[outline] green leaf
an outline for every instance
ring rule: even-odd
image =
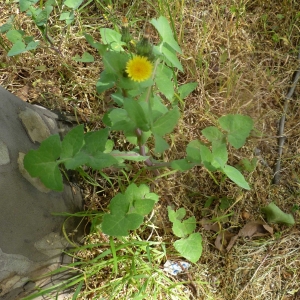
[[[25,155],[24,160],[24,167],[29,173],[32,177],[39,177],[45,186],[50,189],[59,191],[63,191],[63,183],[62,176],[58,167],[59,162],[56,160],[59,158],[61,151],[61,143],[59,135],[53,135],[48,138],[42,142],[39,149],[35,150],[31,150]]]
[[[175,242],[174,245],[175,249],[185,258],[194,263],[195,263],[200,259],[202,252],[202,238],[200,234],[201,233],[193,233],[187,238],[183,239],[183,238]]]
[[[88,52],[84,52],[81,58],[79,55],[77,55],[74,57],[72,58],[76,61],[79,62],[83,62],[87,63],[90,62],[94,62],[94,57],[90,54]]]
[[[290,214],[285,213],[277,206],[272,202],[269,205],[263,208],[262,207],[262,212],[266,214],[267,219],[268,223],[274,223],[278,224],[282,223],[288,225],[294,225],[295,223],[295,221],[292,215]]]
[[[61,13],[59,20],[65,21],[67,25],[71,24],[73,21],[75,17],[74,12],[75,11],[70,11],[72,12],[65,12]]]
[[[172,101],[174,94],[174,85],[171,79],[172,79],[173,74],[172,70],[165,66],[166,65],[161,64],[157,69],[156,71],[155,82],[158,89],[162,94],[166,96],[166,98],[170,101]]]
[[[158,195],[154,193],[150,193],[150,190],[148,186],[144,184],[137,186],[136,184],[132,183],[127,188],[125,192],[126,199],[130,202],[130,207],[128,211],[128,213],[134,213],[139,214],[143,216],[149,214],[152,210],[154,206],[154,205],[158,200]]]
[[[70,8],[74,10],[76,9],[82,4],[83,0],[66,0],[64,1],[64,5],[65,5]]]
[[[60,157],[62,160],[66,159],[73,158],[75,154],[77,154],[84,144],[84,125],[80,125],[75,127],[70,131],[67,134],[64,138],[62,142],[62,149]]]
[[[193,140],[188,144],[186,149],[187,155],[187,160],[198,163],[201,163],[201,145],[202,145],[200,141],[198,140]]]
[[[133,230],[139,227],[143,221],[143,216],[138,214],[127,214],[130,206],[130,202],[125,195],[117,194],[111,201],[109,206],[110,214],[105,214],[103,217],[102,226],[101,226],[104,233],[113,236],[126,236],[129,234],[129,230]]]
[[[190,93],[194,91],[198,84],[199,83],[193,82],[189,83],[187,83],[182,85],[178,88],[178,92],[181,99],[183,99],[187,97]]]
[[[245,189],[250,190],[250,186],[249,185],[242,174],[235,168],[231,166],[227,165],[226,164],[223,168],[222,166],[222,170],[224,173],[226,175],[234,182],[241,187]]]
[[[121,40],[122,35],[114,30],[107,28],[101,28],[100,31],[101,37],[104,44],[106,44],[110,45],[111,49],[115,51],[120,51],[124,48],[121,47],[127,44],[123,42]]]
[[[108,46],[100,43],[99,42],[95,42],[92,36],[88,34],[85,33],[84,35],[88,43],[93,47],[97,49],[100,55],[104,55],[104,54],[106,51]]]
[[[161,16],[156,20],[157,19],[152,19],[150,22],[157,30],[159,33],[163,41],[173,48],[173,49],[179,53],[181,53],[181,50],[178,44],[174,38],[173,33],[170,26],[168,21],[165,17]]]
[[[12,56],[17,55],[19,54],[27,51],[26,49],[26,45],[21,41],[16,41],[18,42],[14,43],[12,47],[7,54],[8,57]]]
[[[31,41],[31,43],[30,41],[26,47],[26,51],[35,50],[38,46],[40,42],[38,41]]]
[[[208,141],[212,142],[216,142],[218,141],[223,142],[225,137],[223,134],[217,127],[213,126],[208,126],[210,127],[207,127],[201,131],[204,136],[205,136]]]
[[[82,165],[86,165],[94,169],[99,170],[113,165],[117,163],[117,161],[111,154],[103,153],[105,150],[108,134],[108,129],[103,129],[98,131],[86,133],[84,137],[85,144],[77,154],[72,158],[66,161],[65,165],[67,169],[75,169]]]
[[[186,160],[188,159],[178,159],[180,160],[175,160],[171,162],[171,165],[172,169],[177,170],[183,172],[188,170],[194,167],[196,165],[193,163],[191,163]]]
[[[116,75],[112,73],[108,73],[105,71],[103,71],[100,75],[100,79],[97,81],[96,86],[97,91],[99,94],[113,87],[114,87],[115,83],[116,83],[117,77]]]
[[[176,52],[166,44],[165,43],[161,46],[161,50],[163,54],[166,61],[167,62],[172,66],[176,67],[179,70],[183,72],[183,68],[178,58],[177,57]]]
[[[150,128],[149,124],[143,109],[140,104],[140,103],[130,98],[128,98],[124,103],[124,109],[126,110],[129,117],[133,123],[133,125],[137,128],[139,128],[143,131],[148,131]]]
[[[103,60],[105,71],[108,73],[113,73],[117,75],[122,76],[123,73],[126,67],[126,64],[129,58],[127,54],[123,52],[122,53],[114,52],[116,51],[112,51],[108,52],[105,52],[103,56]]]
[[[136,152],[131,151],[127,152],[123,152],[116,150],[115,150],[110,153],[110,154],[119,161],[119,160],[124,161],[122,160],[139,161],[144,161],[148,159],[150,157],[148,156],[143,156]]]
[[[173,223],[179,220],[179,221],[183,219],[185,217],[186,213],[186,212],[185,208],[182,207],[177,210],[178,211],[173,210],[169,205],[168,207],[168,214],[169,220]]]
[[[180,117],[180,113],[178,107],[176,107],[173,109],[168,111],[167,113],[160,117],[154,122],[152,130],[156,135],[163,136],[166,134],[171,133],[177,124],[178,121]]]
[[[6,34],[7,39],[11,42],[14,43],[19,42],[17,41],[22,41],[24,34],[25,33],[21,30],[9,30]]]
[[[9,21],[8,22],[0,26],[0,33],[5,33],[11,30],[12,26],[13,26],[11,22],[10,24]]]
[[[226,144],[218,142],[213,142],[212,145],[212,159],[211,164],[216,168],[223,168],[226,163],[228,159],[228,154]]]
[[[169,145],[161,136],[154,134],[155,142],[155,153],[161,153],[168,149],[169,149]]]
[[[183,221],[175,220],[173,223],[172,229],[174,234],[178,237],[185,237],[193,232],[196,228],[196,220],[194,216],[191,217]]]
[[[156,95],[154,95],[152,99],[152,97],[148,100],[151,102],[152,110],[152,117],[154,121],[158,119],[160,117],[168,112],[168,110],[166,106],[162,103],[162,99]]]
[[[141,215],[132,213],[134,214],[121,215],[111,214],[106,214],[103,216],[102,229],[105,234],[112,236],[125,236],[129,235],[129,230],[134,230],[138,228],[142,223],[144,218]]]
[[[39,1],[37,0],[20,0],[19,3],[20,7],[20,11],[23,12],[27,10],[30,6],[35,4]]]
[[[233,115],[229,115],[223,116],[218,120],[222,129],[226,130],[228,132],[228,136],[227,137],[230,144],[237,149],[242,147],[245,143],[246,139],[249,135],[251,131],[253,128],[253,121],[250,117],[242,115],[236,114],[237,115]]]
[[[206,168],[210,171],[215,171],[217,168],[212,165],[213,160],[213,155],[210,150],[209,148],[204,145],[200,145],[200,150],[201,158],[202,162]]]

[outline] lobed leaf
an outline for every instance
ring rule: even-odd
[[[63,183],[62,176],[58,167],[59,161],[57,161],[60,156],[61,152],[61,143],[59,135],[52,135],[41,143],[40,148],[36,150],[31,150],[25,155],[24,160],[24,167],[32,177],[39,177],[45,186],[50,189],[59,191],[63,191]]]
[[[201,233],[192,233],[189,237],[185,238],[183,238],[175,242],[174,245],[175,249],[185,258],[194,263],[195,263],[200,259],[202,252],[202,238],[200,234]]]
[[[226,130],[228,133],[227,137],[230,144],[237,149],[242,147],[245,143],[246,139],[249,135],[251,131],[253,128],[253,120],[248,116],[240,115],[238,114],[234,115],[230,114],[230,115],[223,116],[218,120],[222,129]]]

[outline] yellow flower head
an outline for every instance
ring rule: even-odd
[[[141,82],[146,80],[149,79],[152,73],[153,66],[151,62],[145,57],[141,56],[136,56],[127,62],[126,68],[126,72],[127,72],[129,77],[134,81]]]

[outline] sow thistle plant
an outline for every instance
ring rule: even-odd
[[[211,172],[219,171],[245,190],[250,188],[240,171],[228,165],[228,144],[237,149],[243,146],[253,127],[252,119],[242,115],[230,115],[219,117],[217,126],[211,126],[201,130],[206,143],[199,140],[190,141],[186,149],[186,157],[169,162],[157,160],[170,147],[165,137],[175,129],[181,115],[180,104],[198,85],[194,82],[178,85],[176,76],[178,72],[183,72],[183,68],[177,56],[181,51],[166,18],[161,16],[150,21],[159,34],[160,42],[153,46],[147,34],[135,42],[131,36],[127,20],[124,20],[121,32],[107,28],[100,29],[102,43],[95,41],[92,36],[85,34],[85,38],[91,46],[97,49],[102,59],[104,68],[96,85],[98,93],[109,92],[115,106],[109,109],[103,117],[103,122],[107,127],[97,131],[85,132],[83,124],[75,127],[61,140],[59,135],[54,135],[42,142],[39,149],[29,151],[24,158],[24,165],[31,176],[40,178],[47,188],[59,191],[63,189],[62,167],[67,170],[77,170],[82,174],[84,166],[105,172],[105,168],[112,167],[125,168],[130,161],[144,162],[146,168],[157,171],[161,168],[167,168],[183,172],[198,166],[206,168],[211,176],[217,181]],[[145,184],[138,185],[131,183],[124,192],[114,196],[109,205],[109,213],[98,212],[100,217],[95,219],[93,228],[113,237],[128,236],[132,230],[138,229],[144,221],[144,217],[152,211],[160,197]],[[184,220],[186,212],[182,209],[175,212],[169,207],[169,217],[173,225],[174,234],[181,239],[174,243],[175,249],[184,257],[194,263],[200,259],[202,249],[201,233],[195,233],[196,225],[195,216]],[[122,151],[115,149],[111,136],[117,131],[121,131],[132,146],[131,151]]]

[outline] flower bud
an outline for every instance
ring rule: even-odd
[[[129,31],[129,27],[128,22],[126,17],[124,17],[122,21],[123,24],[121,28],[122,32],[121,41],[127,44],[132,40],[132,38]]]

